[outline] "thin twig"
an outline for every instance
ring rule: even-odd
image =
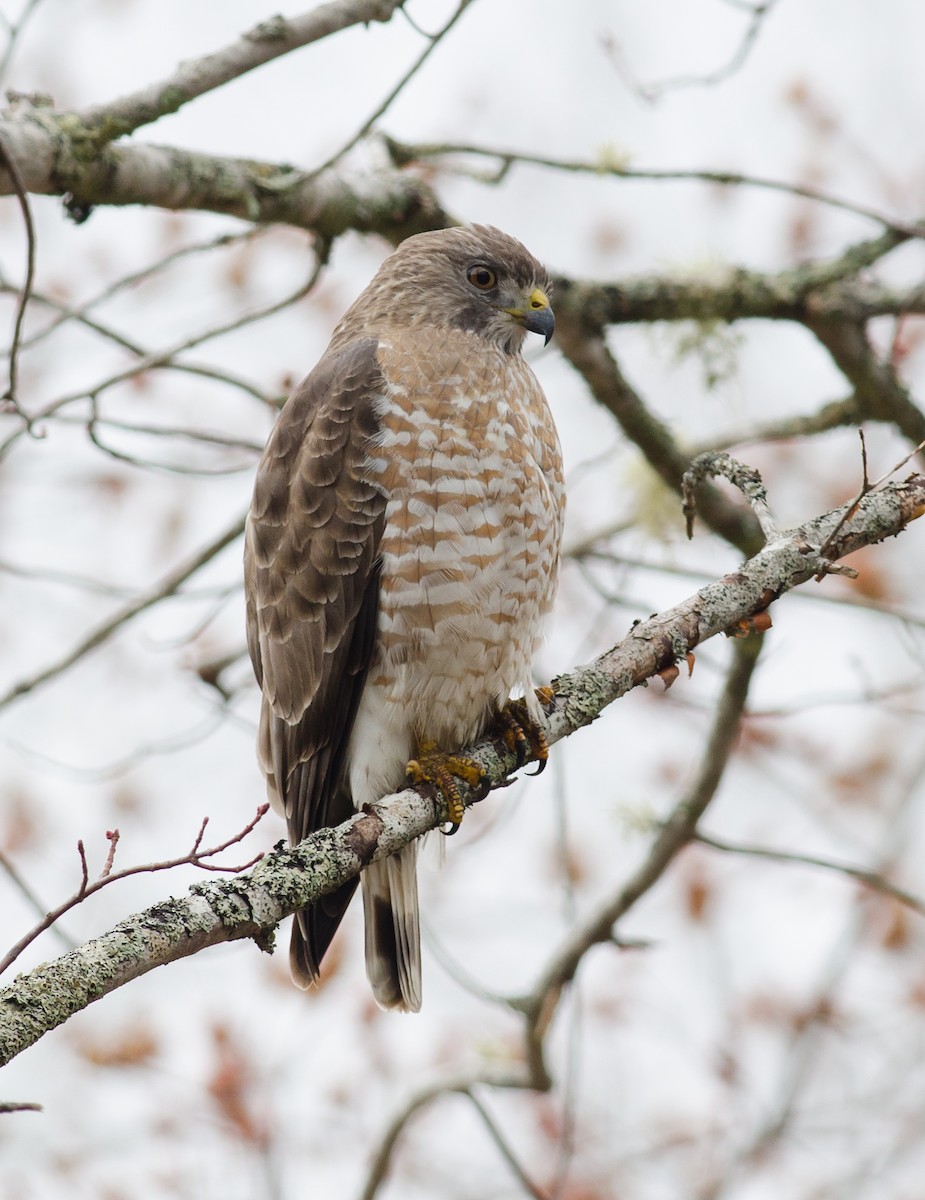
[[[76,307],[72,308],[51,297],[42,297],[43,303],[58,310],[58,316],[23,341],[23,348],[30,348],[51,334],[65,322],[77,321],[93,326],[88,315],[92,309],[115,298],[121,292],[150,280],[188,257],[230,247],[243,242],[253,241],[266,234],[266,229],[256,226],[237,233],[224,233],[215,237],[181,246],[145,266],[125,274]],[[106,336],[113,338],[121,336],[112,331],[106,330]],[[137,353],[142,353],[128,343],[123,341],[123,345]]]
[[[26,274],[19,298],[12,341],[9,353],[8,387],[0,401],[22,418],[28,431],[33,432],[33,422],[23,409],[18,398],[18,363],[26,310],[32,293],[35,271],[36,235],[25,183],[14,155],[10,153],[4,137],[0,135],[0,157],[11,179],[24,222],[27,241]]]
[[[495,159],[509,169],[513,165],[535,166],[571,173],[647,182],[700,182],[713,186],[754,188],[779,192],[857,215],[907,237],[919,236],[922,228],[917,224],[911,225],[868,206],[848,200],[816,187],[732,171],[704,169],[666,169],[633,167],[624,162],[614,161],[615,155],[602,155],[600,161],[562,158],[466,143],[404,143],[386,136],[385,145],[398,166],[421,159],[440,157],[453,154]]]
[[[41,0],[27,0],[16,21],[11,23],[6,17],[2,18],[8,37],[7,44],[0,62],[0,84],[3,80],[9,68],[12,57],[26,24],[37,8]]]
[[[761,27],[778,0],[764,0],[754,5],[735,5],[748,13],[751,18],[738,44],[725,64],[703,75],[687,75],[671,77],[656,83],[644,84],[634,78],[615,40],[609,37],[602,40],[617,73],[639,98],[649,104],[654,104],[667,92],[685,88],[714,86],[731,78],[746,62],[756,42]]]
[[[484,1105],[474,1093],[471,1087],[462,1092],[478,1114],[496,1147],[525,1191],[536,1200],[551,1200],[549,1193],[532,1180],[510,1146],[495,1120]]]
[[[205,547],[170,572],[157,586],[143,593],[86,636],[74,647],[55,662],[13,685],[0,699],[0,709],[52,679],[57,677],[92,650],[107,641],[125,624],[139,614],[175,592],[191,576],[243,533],[246,518],[242,516]]]
[[[854,866],[847,863],[793,851],[784,851],[755,845],[733,843],[697,832],[692,840],[707,847],[723,852],[764,859],[780,863],[809,866],[844,875],[861,883],[867,887],[888,896],[921,915],[925,917],[925,900],[892,883],[876,870]]]
[[[130,752],[117,759],[102,765],[85,767],[58,760],[14,739],[6,739],[6,744],[19,754],[41,764],[43,768],[50,768],[86,782],[104,782],[119,778],[137,767],[147,758],[177,753],[202,742],[229,719],[242,725],[250,733],[254,732],[253,724],[227,711],[226,702],[229,698],[222,692],[222,704],[215,707],[202,722],[183,733],[135,745]],[[228,658],[232,662],[246,655],[246,649]],[[209,682],[208,675],[204,681]]]
[[[190,370],[182,364],[174,361],[176,356],[190,349],[269,317],[297,302],[313,290],[327,261],[330,243],[318,238],[314,246],[314,264],[307,280],[286,296],[193,335],[163,352],[147,354],[129,366],[112,374],[93,386],[56,398],[31,418],[34,423],[47,421],[71,404],[90,399],[93,405],[102,393],[151,369],[174,370]],[[235,379],[224,371],[208,367],[195,367],[193,371],[206,377],[213,377],[224,383],[231,382],[265,402],[267,398],[251,385]],[[0,446],[0,459],[7,455],[19,438],[21,431],[15,431]]]
[[[436,1101],[452,1094],[469,1094],[471,1088],[477,1085],[517,1089],[531,1086],[521,1067],[487,1063],[479,1069],[448,1073],[415,1091],[392,1117],[376,1149],[359,1200],[373,1200],[385,1179],[395,1146],[409,1123],[416,1114]]]
[[[28,904],[39,916],[43,916],[47,912],[47,908],[30,886],[4,850],[0,847],[0,866]],[[57,923],[52,930],[67,949],[71,949],[78,944],[76,940],[68,935]]]
[[[186,855],[172,859],[129,867],[116,872],[111,870],[119,836],[118,831],[107,832],[109,847],[106,860],[100,875],[93,882],[89,882],[89,871],[84,843],[80,839],[77,844],[81,867],[81,881],[77,889],[69,898],[47,913],[43,919],[14,944],[0,962],[0,974],[4,973],[30,944],[63,915],[106,886],[138,874],[147,874],[170,870],[183,865],[190,865],[207,871],[237,874],[255,865],[264,856],[260,853],[247,863],[235,866],[220,866],[206,861],[245,839],[269,810],[269,804],[262,804],[257,810],[254,818],[239,832],[213,847],[203,850],[201,845],[208,818],[203,820],[192,848]]]
[[[310,174],[312,178],[331,168],[362,140],[390,107],[411,80],[418,72],[440,43],[455,25],[473,0],[461,0],[456,9],[449,19],[437,33],[429,36],[428,44],[424,50],[404,74],[376,109],[344,145]]]

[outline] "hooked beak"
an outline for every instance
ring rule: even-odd
[[[544,337],[544,343],[548,344],[553,335],[555,327],[555,318],[547,296],[540,288],[535,288],[528,298],[525,306],[521,308],[504,308],[512,317],[528,331],[540,334]]]

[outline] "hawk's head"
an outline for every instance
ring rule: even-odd
[[[551,286],[546,270],[519,241],[493,227],[476,225],[425,233],[408,238],[387,258],[353,309],[363,308],[366,319],[396,325],[461,329],[475,333],[509,353],[520,352],[526,331],[540,333],[548,344],[556,325],[549,301]]]

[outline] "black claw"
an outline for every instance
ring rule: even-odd
[[[460,824],[450,822],[448,828],[441,827],[440,831],[443,835],[448,837],[456,834],[460,827]]]
[[[525,772],[532,776],[538,776],[546,769],[547,763],[547,759],[539,759],[537,762],[536,770],[532,772]]]

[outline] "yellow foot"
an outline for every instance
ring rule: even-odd
[[[444,819],[452,827],[444,832],[450,835],[457,831],[464,815],[465,806],[456,783],[457,778],[463,781],[471,788],[478,791],[484,788],[486,779],[484,770],[473,760],[460,755],[447,754],[437,749],[435,742],[421,741],[418,748],[418,757],[406,765],[406,776],[412,784],[429,783],[438,789],[442,803]]]
[[[524,700],[511,700],[499,711],[494,722],[494,728],[510,751],[515,755],[517,766],[521,766],[529,757],[536,760],[538,765],[534,775],[544,771],[548,759],[549,749],[545,729],[530,716]],[[537,697],[542,705],[550,704],[555,694],[551,688],[543,687],[536,690]]]

